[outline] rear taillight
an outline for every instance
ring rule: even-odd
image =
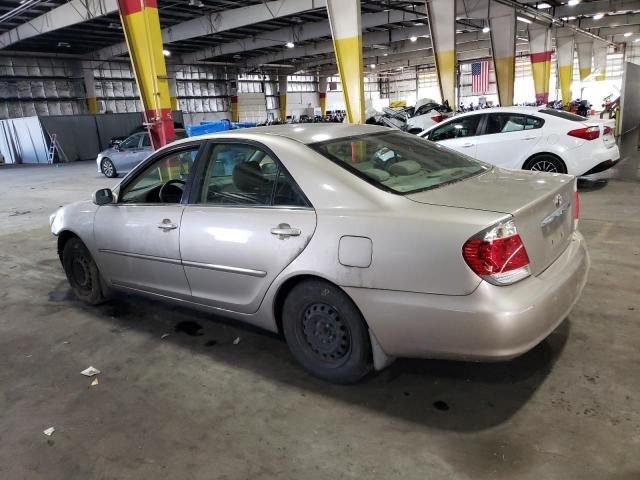
[[[475,273],[491,283],[498,285],[506,285],[511,284],[530,276],[531,271],[529,266],[530,262],[524,245],[517,231],[516,226],[512,219],[493,226],[468,240],[464,245],[462,253],[466,262]]]
[[[604,128],[603,135],[608,135],[612,133],[612,129],[610,127],[606,126]]]
[[[600,128],[597,126],[588,127],[577,129],[572,130],[568,132],[568,135],[586,140],[593,140],[598,138],[600,134]]]
[[[438,123],[448,118],[446,115],[438,115],[431,117],[431,121],[432,120],[437,123]]]

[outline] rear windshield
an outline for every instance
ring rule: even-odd
[[[572,121],[577,122],[583,122],[587,120],[587,118],[581,116],[573,113],[552,109],[543,109],[538,112],[553,116]]]
[[[313,149],[357,176],[382,189],[396,193],[406,194],[433,188],[470,177],[490,169],[491,167],[437,144],[416,136],[396,131],[386,133],[381,133],[341,138],[309,145]]]

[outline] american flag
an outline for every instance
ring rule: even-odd
[[[472,63],[471,74],[472,72],[472,93],[479,94],[487,92],[489,88],[489,61],[481,61]]]

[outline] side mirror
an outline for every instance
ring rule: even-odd
[[[110,204],[114,202],[114,197],[112,191],[108,188],[98,190],[92,194],[92,199],[93,203],[99,206]]]

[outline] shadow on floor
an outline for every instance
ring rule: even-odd
[[[407,421],[438,429],[462,432],[478,431],[498,425],[506,421],[525,404],[546,378],[563,349],[570,332],[570,321],[566,321],[543,342],[531,351],[513,361],[488,364],[431,360],[400,359],[387,369],[372,375],[359,385],[346,387],[327,384],[305,373],[291,356],[283,339],[276,335],[215,316],[134,296],[121,296],[99,307],[89,307],[69,297],[63,283],[59,289],[49,294],[52,301],[65,302],[100,321],[113,323],[111,331],[125,335],[129,329],[136,329],[156,338],[158,342],[171,342],[200,354],[208,354],[213,362],[223,362],[234,368],[245,369],[276,382],[318,395],[326,396]]]

